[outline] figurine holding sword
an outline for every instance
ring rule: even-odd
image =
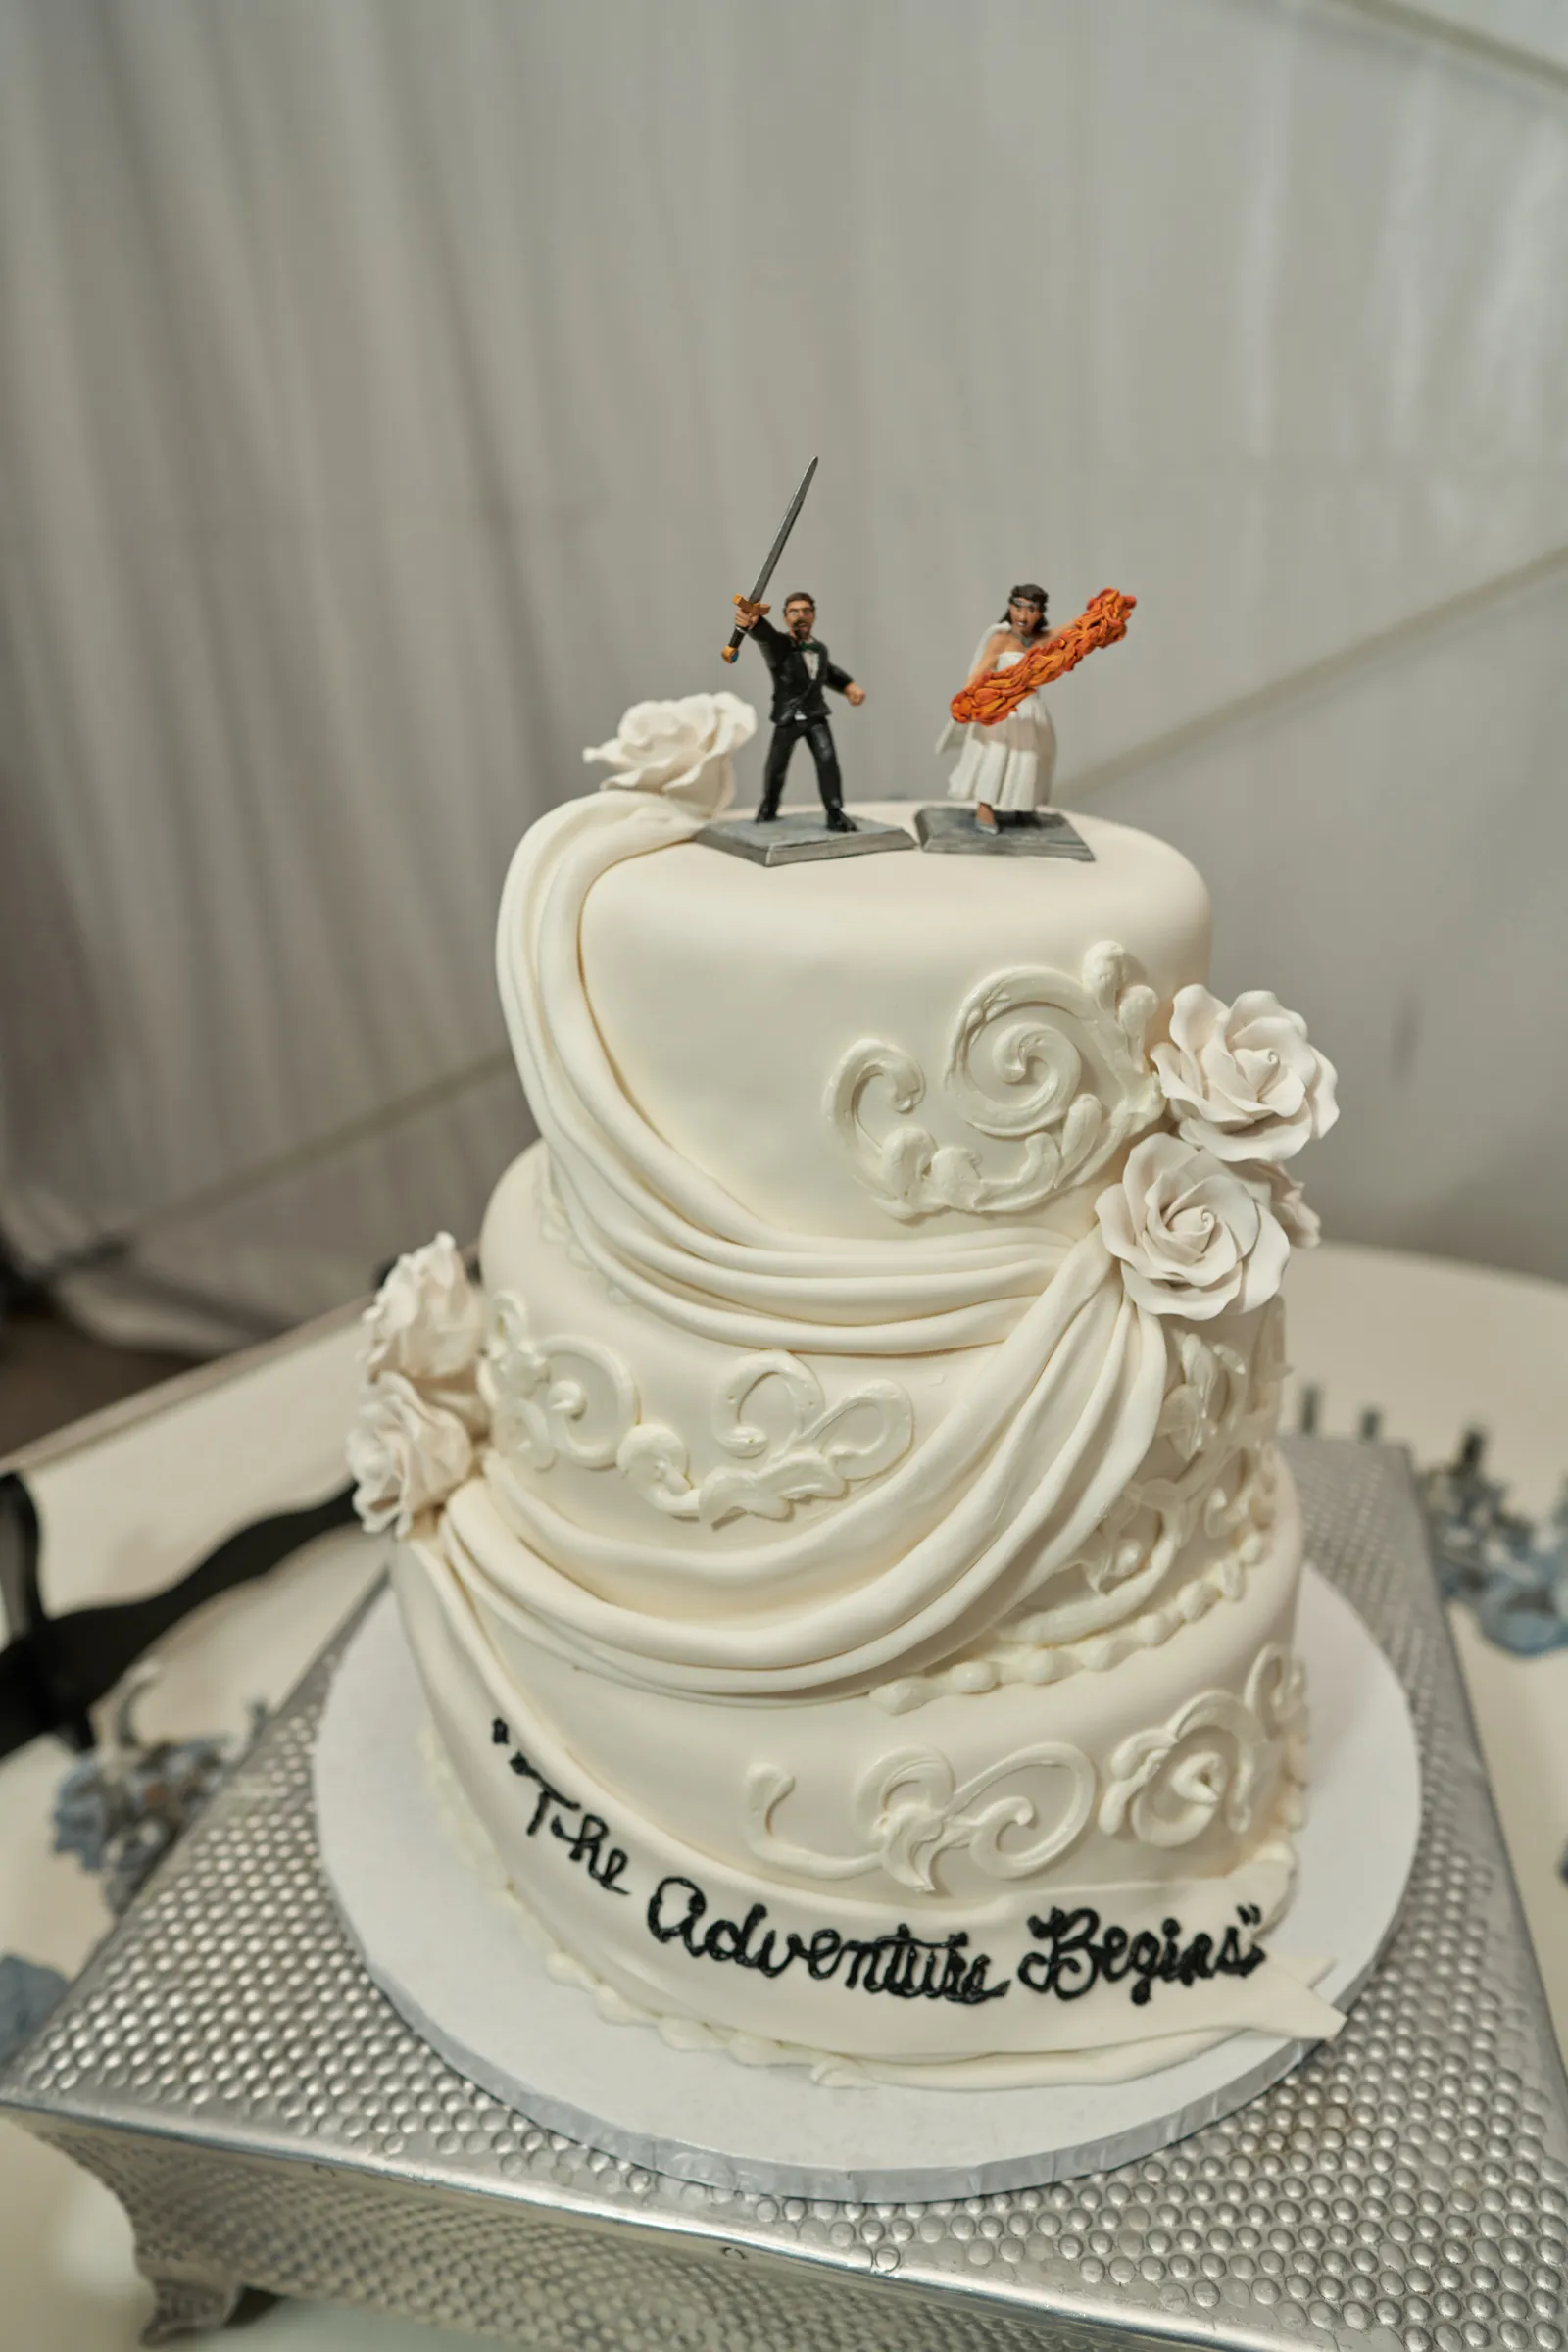
[[[815,473],[817,460],[812,458],[750,596],[736,595],[737,624],[722,658],[733,662],[743,636],[750,635],[766,661],[772,678],[772,735],[757,820],[768,823],[777,817],[789,762],[797,744],[804,738],[812,756],[828,830],[848,834],[858,829],[843,808],[842,782],[824,692],[830,686],[855,707],[864,701],[864,690],[829,657],[827,646],[815,636],[815,600],[806,592],[792,592],[784,604],[785,630],[778,629],[765,618],[770,607],[760,601]]]

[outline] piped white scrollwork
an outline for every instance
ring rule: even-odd
[[[480,1389],[491,1412],[491,1444],[502,1454],[518,1458],[536,1472],[549,1471],[563,1454],[584,1469],[606,1469],[615,1465],[618,1446],[638,1416],[638,1391],[629,1370],[612,1349],[585,1339],[558,1337],[537,1341],[532,1337],[523,1305],[514,1294],[498,1293],[491,1301],[489,1327],[479,1376]]]
[[[1250,1671],[1247,1688],[1247,1699],[1270,1737],[1284,1740],[1288,1760],[1294,1765],[1303,1759],[1307,1723],[1307,1697],[1305,1668],[1299,1657],[1277,1644],[1267,1644],[1260,1652]]]
[[[1298,1750],[1304,1715],[1304,1675],[1298,1661],[1271,1642],[1255,1658],[1243,1697],[1218,1690],[1198,1694],[1163,1725],[1129,1736],[1112,1754],[1109,1780],[1100,1807],[1100,1827],[1109,1835],[1127,1834],[1158,1849],[1192,1843],[1218,1818],[1235,1834],[1246,1836],[1277,1789],[1282,1765]]]
[[[768,1765],[753,1766],[747,1780],[747,1843],[760,1858],[819,1880],[845,1880],[881,1870],[909,1890],[930,1893],[936,1888],[935,1866],[945,1852],[966,1848],[977,1870],[988,1877],[1007,1882],[1034,1876],[1069,1849],[1091,1819],[1096,1789],[1095,1767],[1082,1751],[1062,1742],[1034,1744],[958,1785],[951,1762],[934,1749],[908,1749],[883,1758],[864,1776],[856,1793],[855,1822],[867,1841],[860,1851],[836,1856],[797,1844],[776,1835],[772,1817],[797,1786],[793,1773]],[[1030,1839],[1044,1813],[1040,1777],[1065,1781],[1065,1801],[1051,1827]]]
[[[667,1517],[717,1527],[742,1514],[784,1521],[802,1501],[836,1499],[903,1458],[913,1439],[913,1410],[906,1391],[889,1379],[871,1378],[830,1403],[815,1373],[784,1350],[772,1350],[741,1358],[714,1397],[710,1426],[718,1446],[735,1459],[693,1478],[688,1445],[667,1423],[643,1420],[638,1385],[622,1358],[600,1343],[573,1337],[533,1338],[521,1300],[503,1292],[494,1300],[479,1384],[491,1414],[491,1443],[499,1454],[541,1474],[563,1456],[589,1470],[614,1469],[648,1503]],[[756,1416],[763,1392],[780,1401],[769,1422]]]
[[[888,1042],[864,1038],[849,1049],[829,1079],[824,1103],[861,1180],[893,1217],[907,1223],[948,1209],[988,1216],[1024,1213],[1102,1168],[1125,1141],[1161,1113],[1164,1099],[1144,1041],[1158,1003],[1124,949],[1102,942],[1087,952],[1079,979],[1043,967],[1019,967],[994,975],[968,994],[955,1021],[942,1082],[960,1120],[979,1135],[1022,1146],[1021,1158],[1009,1170],[988,1170],[978,1151],[961,1144],[944,1144],[910,1116],[926,1094],[926,1076],[908,1053]],[[873,1094],[879,1091],[899,1123],[879,1134],[869,1122]]]
[[[907,1395],[891,1379],[871,1379],[829,1405],[819,1380],[801,1360],[777,1349],[744,1359],[719,1393],[713,1411],[713,1434],[738,1464],[715,1468],[694,1483],[685,1446],[674,1432],[660,1424],[643,1424],[629,1432],[620,1446],[616,1465],[633,1486],[666,1515],[716,1526],[741,1513],[775,1520],[787,1519],[798,1501],[841,1498],[853,1484],[873,1478],[902,1458],[913,1438],[913,1413]],[[784,1396],[785,1428],[773,1434],[746,1416],[745,1407],[770,1383]]]

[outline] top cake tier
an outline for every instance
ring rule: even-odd
[[[594,1022],[626,1096],[662,1140],[753,1214],[786,1231],[866,1240],[1005,1220],[1038,1223],[1072,1238],[1085,1230],[1114,1154],[1161,1110],[1142,1056],[1119,1050],[1128,990],[1146,982],[1161,1004],[1208,972],[1209,902],[1200,873],[1170,845],[1102,819],[1074,816],[1094,861],[888,854],[765,868],[687,840],[613,864],[588,890],[580,929],[581,976]],[[910,807],[888,803],[858,812],[907,825]]]

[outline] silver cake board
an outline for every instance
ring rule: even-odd
[[[1108,2168],[1166,2145],[1248,2101],[1300,2059],[1305,2045],[1256,2032],[1232,2034],[1205,2052],[1132,2081],[966,2093],[881,2084],[826,2088],[802,2066],[743,2066],[723,2050],[671,2048],[649,2024],[607,2022],[584,1989],[554,1981],[512,1902],[456,1844],[424,1758],[424,1699],[393,1596],[386,1592],[359,1630],[335,1673],[316,1750],[316,1798],[322,1861],[347,1926],[372,1977],[408,2021],[463,2075],[553,2130],[671,2177],[744,2194],[878,2201],[971,2198]],[[1334,1957],[1317,1989],[1346,2007],[1370,1975],[1397,1913],[1418,1838],[1421,1782],[1413,1730],[1398,1681],[1351,1606],[1310,1570],[1303,1582],[1298,1643],[1307,1669],[1312,1724],[1309,1817],[1298,1838],[1299,1879],[1279,1941],[1290,1951]]]
[[[829,827],[821,810],[785,808],[776,817],[762,822],[754,816],[726,816],[706,824],[692,837],[696,843],[731,854],[768,867],[835,859],[886,852],[914,851],[916,842],[905,828],[852,813],[856,830],[842,833]]]
[[[1396,1933],[1341,2033],[1251,2101],[1160,2152],[1056,2185],[932,2203],[759,2198],[670,2179],[553,2131],[466,2081],[411,2028],[368,1978],[341,1923],[320,1864],[313,1796],[313,1749],[336,1653],[334,1643],[109,1936],[33,2039],[0,2072],[0,2112],[80,2163],[122,2199],[157,2300],[148,2341],[224,2319],[249,2287],[356,2304],[549,2352],[1131,2352],[1201,2342],[1212,2352],[1561,2351],[1568,2254],[1568,2090],[1478,1753],[1404,1457],[1389,1446],[1318,1439],[1289,1443],[1312,1558],[1362,1616],[1406,1691],[1422,1753],[1422,1836]]]

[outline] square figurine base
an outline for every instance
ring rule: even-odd
[[[667,2352],[674,2344],[735,2352],[1096,2352],[1200,2342],[1212,2352],[1348,2352],[1468,2344],[1565,2352],[1559,2317],[1568,2245],[1568,2094],[1461,1690],[1406,1464],[1396,1450],[1344,1440],[1291,1443],[1310,1555],[1359,1611],[1406,1689],[1422,1748],[1423,1833],[1398,1929],[1339,2037],[1255,2100],[1154,2155],[1052,2186],[930,2204],[831,2202],[702,2187],[592,2150],[488,2096],[439,2058],[372,1985],[337,1916],[318,1860],[311,1757],[336,1647],[311,1674],[0,2080],[0,2110],[74,2157],[120,2195],[159,2299],[149,2340],[226,2318],[248,2286],[362,2304],[555,2352]]]
[[[1094,853],[1063,812],[1054,809],[997,810],[1000,831],[991,834],[978,824],[972,805],[955,802],[920,808],[915,818],[920,849],[933,854],[1044,857],[1094,862]]]
[[[853,834],[831,831],[820,811],[783,809],[777,817],[762,823],[754,817],[726,817],[706,825],[693,838],[699,843],[769,867],[916,848],[906,829],[856,816]]]

